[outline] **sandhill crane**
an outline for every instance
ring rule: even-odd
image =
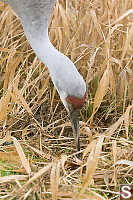
[[[79,135],[79,113],[81,106],[85,103],[86,86],[85,82],[80,74],[77,70],[75,66],[70,59],[63,54],[58,51],[51,43],[48,36],[48,27],[49,19],[56,1],[57,0],[1,0],[4,2],[9,4],[19,17],[23,27],[28,40],[29,40],[31,46],[37,55],[44,64],[48,67],[50,74],[52,80],[57,90],[64,105],[70,116],[70,119],[72,124],[73,134],[76,140],[76,146],[78,151],[80,150]]]

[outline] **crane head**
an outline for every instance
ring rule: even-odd
[[[83,105],[85,101],[86,93],[82,98],[78,98],[73,96],[67,96],[66,99],[67,104],[67,108],[69,112],[70,118],[72,124],[73,134],[76,140],[76,145],[77,151],[80,151],[79,133],[79,123],[80,113],[80,109]]]

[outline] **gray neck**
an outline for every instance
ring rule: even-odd
[[[79,73],[74,65],[69,58],[64,55],[55,49],[49,40],[48,33],[48,27],[49,19],[56,1],[57,0],[6,0],[6,1],[13,9],[19,17],[23,26],[26,35],[34,51],[44,64],[46,64],[49,69],[51,76],[53,82],[55,86],[61,97],[62,98],[63,98],[68,95],[73,95],[80,98],[84,96],[86,89],[85,83],[82,77]]]
[[[55,61],[57,56],[60,54],[53,46],[50,41],[48,35],[48,29],[49,19],[56,1],[57,0],[5,0],[5,2],[9,4],[16,13],[21,21],[25,33],[27,38],[29,41],[32,48],[44,64],[46,64],[49,69],[49,70],[53,72],[54,71],[50,69],[54,67],[52,64],[52,60]]]
[[[7,0],[8,3],[13,9],[16,13],[20,19],[23,26],[25,32],[28,37],[31,33],[32,35],[32,37],[36,37],[40,35],[40,36],[44,35],[44,32],[46,32],[48,27],[49,19],[56,1],[57,0]]]

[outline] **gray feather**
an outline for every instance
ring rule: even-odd
[[[31,45],[31,46],[37,55],[41,60],[49,69],[52,80],[57,90],[62,98],[62,94],[73,96],[80,98],[84,96],[86,90],[86,86],[84,81],[82,77],[79,73],[74,65],[69,58],[64,55],[55,49],[51,43],[48,36],[48,22],[56,0],[9,0],[7,1],[3,1],[8,3],[13,9],[19,17],[23,26],[26,35]]]

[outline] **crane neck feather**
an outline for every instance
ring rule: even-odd
[[[51,43],[48,36],[48,27],[49,19],[53,9],[56,0],[7,0],[7,2],[13,9],[16,13],[20,19],[23,27],[28,40],[29,40],[30,44],[34,51],[40,59],[48,68],[49,69],[52,80],[60,96],[62,92],[66,94],[66,96],[71,95],[69,96],[74,96],[80,99],[84,96],[86,89],[86,85],[84,81],[82,76],[80,75],[75,66],[70,59],[63,54],[58,51]],[[76,103],[74,104],[77,106],[82,104],[82,101],[78,101],[75,99],[67,98],[71,101]]]

